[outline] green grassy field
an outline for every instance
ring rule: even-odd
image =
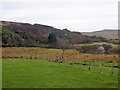
[[[3,88],[114,88],[118,87],[118,69],[116,68],[113,69],[113,75],[111,74],[112,70],[112,68],[110,67],[102,67],[101,72],[101,73],[99,72],[101,67],[92,66],[90,71],[89,69],[88,71],[88,66],[76,65],[72,65],[65,63],[60,63],[50,62],[46,60],[36,59],[26,59],[20,58],[22,59],[3,59],[2,62],[3,76],[3,80],[2,82]]]
[[[77,46],[83,46],[96,45],[104,45],[102,44],[110,45],[115,48],[119,46],[116,44],[109,43],[105,42],[91,42],[93,43],[84,44],[80,44]]]

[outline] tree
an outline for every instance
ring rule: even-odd
[[[65,62],[64,58],[65,54],[65,50],[69,48],[69,44],[68,40],[60,39],[62,40],[59,40],[60,49],[62,50],[61,61],[61,62]]]
[[[48,37],[48,43],[53,44],[57,42],[57,41],[56,37],[54,33],[50,33]]]

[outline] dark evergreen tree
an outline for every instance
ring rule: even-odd
[[[48,42],[51,44],[53,44],[57,42],[57,41],[56,37],[54,33],[50,33],[48,37]]]

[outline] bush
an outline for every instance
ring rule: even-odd
[[[78,51],[81,53],[89,53],[93,54],[97,53],[97,50],[98,46],[97,45],[93,45],[91,46],[82,46],[76,49]]]
[[[107,53],[110,54],[119,54],[120,52],[120,48],[112,48],[110,49],[109,49]]]
[[[84,46],[78,47],[75,49],[81,53],[85,53],[96,54],[105,53],[100,51],[101,50],[98,50],[99,45],[91,45],[87,46]],[[120,51],[120,50],[118,50],[111,47],[113,46],[104,44],[100,46],[104,46],[102,47],[106,50],[105,51],[106,54],[115,53],[119,53]]]

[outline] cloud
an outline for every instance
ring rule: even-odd
[[[113,28],[117,28],[117,19],[118,14],[117,9],[117,0],[38,0],[40,1],[35,0],[34,2],[25,0],[18,0],[21,2],[15,2],[15,0],[11,0],[14,2],[8,2],[7,0],[3,0],[5,1],[2,1],[2,19],[5,20],[17,21],[24,22],[33,23],[37,23],[49,25],[59,28],[68,28],[73,31],[80,30],[91,31],[97,29]]]

